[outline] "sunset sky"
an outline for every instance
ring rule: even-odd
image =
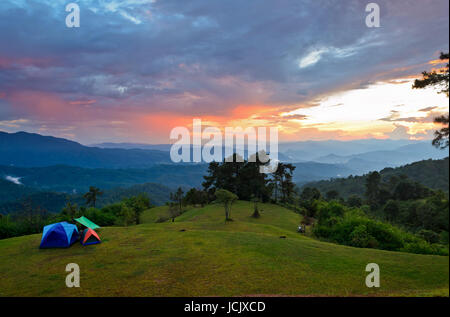
[[[338,139],[343,140],[369,138],[430,139],[436,127],[432,118],[448,111],[448,98],[432,89],[412,90],[412,83],[425,70],[438,69],[444,65],[438,59],[441,51],[449,50],[449,0],[418,0],[374,1],[381,7],[381,28],[368,28],[365,24],[367,1],[349,0],[269,0],[248,1],[238,0],[128,0],[1,0],[0,5],[0,131],[25,131],[68,138],[86,144],[109,142],[168,143],[170,130],[177,126],[191,126],[193,118],[201,118],[205,124],[221,127],[278,126],[281,141]],[[67,28],[65,6],[71,2],[79,4],[81,11],[81,28]]]

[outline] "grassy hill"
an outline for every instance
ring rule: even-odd
[[[38,249],[40,234],[0,240],[0,296],[185,296],[292,295],[306,296],[315,295],[346,296],[358,295],[449,296],[449,257],[420,255],[369,249],[361,249],[321,242],[295,232],[301,216],[279,206],[266,204],[261,205],[261,219],[251,218],[252,203],[239,201],[233,207],[231,216],[235,221],[225,223],[223,208],[217,205],[189,209],[173,222],[153,223],[162,215],[167,215],[167,207],[160,207],[148,210],[142,216],[143,225],[128,227],[107,227],[100,230],[102,244],[84,247],[77,243],[68,249]],[[381,273],[381,286],[378,290],[365,287],[365,265],[373,262],[379,264]],[[79,264],[81,272],[81,288],[66,288],[65,283],[65,265],[73,262]]]

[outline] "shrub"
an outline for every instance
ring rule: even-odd
[[[317,202],[318,218],[318,222],[321,224],[325,224],[329,223],[330,219],[334,217],[335,217],[339,218],[343,216],[345,212],[345,207],[337,202],[333,201],[329,203],[321,201],[323,202]]]
[[[5,219],[1,219],[0,222],[0,239],[3,239],[13,237],[21,234],[20,228],[15,223],[11,222],[7,222],[6,219],[6,217],[4,217]]]
[[[400,250],[402,251],[411,253],[424,254],[431,254],[448,256],[449,254],[449,250],[445,246],[438,244],[430,244],[423,240],[419,241],[418,241],[410,243],[406,243],[404,247]]]
[[[93,222],[100,226],[109,226],[114,225],[116,221],[116,217],[112,214],[103,212],[100,210],[96,208],[89,208],[84,212],[84,216],[88,218]]]
[[[330,238],[332,231],[333,230],[329,227],[322,225],[317,225],[313,227],[313,234],[317,237],[326,238],[324,239]]]
[[[436,254],[443,255],[448,254],[448,247],[434,243],[440,240],[436,233],[427,231],[422,231],[422,236],[428,238],[425,239],[406,232],[390,224],[371,219],[361,210],[357,208],[348,209],[337,202],[332,202],[321,202],[319,208],[319,220],[317,225],[313,229],[313,234],[317,237],[323,238],[336,243],[358,247],[371,248],[377,248],[387,250],[426,254]]]
[[[447,231],[442,231],[440,234],[440,242],[443,244],[448,245],[449,243],[449,232]]]
[[[418,233],[419,236],[429,243],[437,243],[440,241],[440,237],[439,234],[435,233],[434,231],[422,229]]]
[[[349,237],[350,239],[350,245],[357,247],[368,248],[374,248],[378,246],[378,242],[377,241],[374,237],[370,235],[365,225],[361,224],[356,227],[352,232]]]

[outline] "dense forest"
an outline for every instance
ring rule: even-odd
[[[19,179],[20,183],[27,187],[36,188],[40,190],[71,193],[76,192],[84,192],[88,190],[90,185],[106,189],[110,189],[116,187],[127,187],[138,184],[147,183],[159,183],[169,187],[194,187],[200,185],[202,177],[206,173],[207,165],[203,164],[176,164],[158,164],[148,168],[136,169],[85,168],[74,166],[60,165],[41,167],[31,167],[27,168],[12,166],[4,166],[0,165],[0,179],[3,179],[9,175],[13,175]]]
[[[407,177],[411,180],[422,184],[432,189],[441,190],[448,193],[449,189],[449,157],[439,160],[424,160],[396,168],[385,168],[379,172],[383,182],[388,182],[393,176],[402,177]],[[326,193],[334,190],[338,192],[340,197],[347,199],[351,195],[357,195],[361,197],[364,195],[365,189],[364,185],[366,181],[368,174],[361,176],[350,176],[346,178],[334,178],[334,179],[311,182],[302,187],[314,187],[318,189],[323,193]]]
[[[85,200],[82,194],[72,194],[56,192],[40,191],[22,185],[18,185],[5,181],[5,187],[0,181],[0,192],[2,192],[3,199],[7,200],[6,202],[0,203],[0,214],[13,214],[22,210],[24,205],[27,204],[34,208],[41,208],[51,213],[59,213],[68,201],[79,205],[83,205]],[[164,185],[153,183],[146,183],[125,187],[120,187],[103,190],[103,195],[98,198],[98,206],[101,207],[121,200],[124,198],[141,194],[145,194],[151,201],[155,205],[162,205],[169,201],[171,189]],[[11,194],[9,196],[7,189],[10,189]],[[12,201],[8,201],[8,197],[13,199]]]

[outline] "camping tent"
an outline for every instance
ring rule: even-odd
[[[89,228],[94,230],[99,228],[101,227],[97,225],[91,221],[87,218],[83,216],[75,219],[74,220],[88,228]]]
[[[101,241],[99,237],[95,231],[89,228],[87,228],[82,232],[80,241],[82,245],[88,245],[100,243]]]
[[[51,224],[44,227],[41,241],[40,248],[65,248],[70,246],[77,241],[79,233],[77,228],[75,225],[64,222],[57,223]]]

